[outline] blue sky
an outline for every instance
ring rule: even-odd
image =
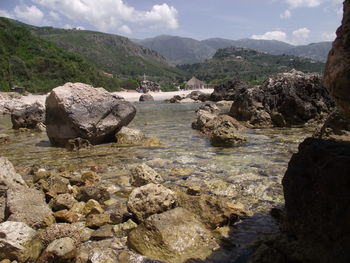
[[[314,42],[334,40],[335,36],[335,30],[340,24],[342,13],[342,0],[0,0],[0,15],[16,19],[26,23],[38,26],[51,26],[65,28],[77,28],[93,30],[117,34],[133,38],[142,38],[153,37],[161,34],[176,35],[198,39],[217,37],[232,39],[250,38],[261,39],[274,39],[296,44],[305,44]]]

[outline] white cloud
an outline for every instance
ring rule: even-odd
[[[307,40],[309,37],[310,32],[311,32],[308,28],[304,27],[296,30],[292,32],[293,38],[293,43],[298,45],[299,44],[305,44]]]
[[[60,18],[59,14],[53,11],[51,11],[50,10],[49,15],[53,20],[58,21],[60,20]]]
[[[251,38],[254,39],[269,40],[273,40],[286,41],[287,39],[287,34],[285,32],[281,31],[272,31],[268,32],[264,33],[266,34],[258,35],[252,35]]]
[[[43,21],[44,17],[44,13],[34,5],[30,6],[25,5],[15,6],[14,11],[15,17],[18,18],[22,19],[32,24],[38,25],[39,24]]]
[[[320,36],[322,36],[322,40],[325,41],[334,41],[336,37],[336,36],[335,32],[325,32]]]
[[[324,1],[320,0],[286,0],[286,2],[289,6],[292,9],[296,8],[307,7],[311,8],[319,6]]]
[[[130,34],[132,31],[130,27],[134,26],[139,28],[143,26],[154,28],[161,28],[174,29],[178,28],[177,12],[176,8],[165,3],[161,5],[155,5],[148,11],[137,10],[133,7],[125,3],[124,0],[60,0],[31,0],[34,2],[49,9],[54,10],[62,16],[69,18],[73,22],[93,25],[93,26],[102,31],[112,31],[116,30],[125,33]]]
[[[14,16],[5,10],[0,9],[0,17],[14,18]]]
[[[283,19],[287,19],[291,17],[291,11],[287,9],[287,10],[284,11],[284,13],[280,14],[280,18]]]

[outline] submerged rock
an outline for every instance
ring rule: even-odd
[[[239,146],[247,142],[247,137],[240,133],[240,129],[237,129],[237,125],[236,127],[232,122],[228,121],[223,121],[214,129],[210,137],[210,141],[213,146],[222,147],[228,147]]]
[[[151,258],[171,263],[179,263],[191,258],[198,258],[203,259],[212,253],[212,249],[215,245],[211,233],[206,229],[204,225],[195,218],[195,216],[185,209],[179,207],[163,213],[150,216],[146,221],[130,232],[128,239],[129,245],[134,249],[144,255]]]
[[[90,85],[79,83],[66,83],[66,85],[54,88],[46,100],[46,116],[47,134],[52,144],[56,146],[65,146],[69,139],[73,139],[79,137],[89,140],[91,144],[96,144],[113,141],[115,133],[132,121],[136,113],[136,109],[131,103],[123,101],[101,88],[94,88]]]
[[[10,136],[6,134],[0,134],[0,145],[6,144],[10,142]]]
[[[145,139],[146,138],[144,134],[144,133],[137,129],[133,129],[126,127],[122,127],[121,129],[115,136],[118,144],[127,145],[141,145]]]
[[[133,169],[131,171],[131,175],[130,182],[132,186],[139,187],[145,185],[149,183],[160,183],[164,180],[163,179],[157,172],[147,165],[143,163],[143,164],[138,165]]]
[[[41,104],[37,102],[31,105],[23,106],[23,108],[19,109],[17,109],[11,112],[11,118],[12,124],[14,129],[25,128],[34,129],[39,125],[45,123],[45,107]]]

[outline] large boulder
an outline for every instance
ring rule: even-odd
[[[39,256],[43,246],[39,239],[35,230],[31,228],[26,224],[22,222],[12,222],[8,221],[0,224],[0,260],[7,259],[21,263],[28,262],[34,262]]]
[[[237,79],[235,79],[223,83],[218,85],[214,87],[214,90],[210,97],[211,101],[219,101],[226,100],[230,101],[234,100],[237,89],[238,90],[242,88],[249,88],[250,86],[246,83]]]
[[[128,240],[130,246],[140,253],[150,258],[172,263],[177,263],[184,262],[188,259],[193,258],[200,259],[204,259],[212,253],[212,249],[215,245],[213,241],[211,233],[206,229],[204,225],[195,218],[195,216],[185,209],[179,207],[160,214],[152,215],[143,223],[129,233]]]
[[[206,126],[206,123],[216,118],[220,112],[220,110],[216,105],[211,103],[207,103],[199,107],[196,111],[196,119],[192,124],[192,128],[195,129],[203,131]]]
[[[89,140],[91,144],[96,144],[113,141],[115,133],[132,121],[136,113],[135,107],[130,102],[120,101],[119,97],[115,96],[101,88],[95,88],[89,85],[80,83],[66,83],[65,85],[55,88],[46,99],[46,116],[47,134],[52,144],[56,146],[65,146],[69,139],[73,139],[78,137]]]
[[[247,138],[241,133],[239,128],[239,124],[237,129],[237,127],[234,123],[226,120],[224,120],[214,129],[210,137],[210,141],[213,146],[222,147],[226,147],[239,146],[247,142]]]
[[[296,246],[298,261],[292,262],[336,262],[341,263],[350,262],[350,254],[349,250],[350,246],[350,212],[349,208],[350,200],[349,190],[350,184],[350,143],[330,141],[308,138],[299,147],[299,152],[293,155],[288,166],[283,182],[285,200],[286,216],[284,228],[288,236],[294,238],[297,244]]]
[[[154,101],[154,99],[152,95],[148,93],[144,94],[142,94],[139,99],[139,101]]]
[[[12,124],[14,129],[25,128],[33,129],[42,124],[45,122],[45,109],[44,105],[41,104],[37,102],[31,105],[26,105],[19,109],[17,109],[11,112],[11,118]]]
[[[139,221],[143,221],[149,216],[154,214],[163,212],[173,208],[176,206],[176,197],[174,192],[167,188],[159,184],[150,183],[150,184],[145,185],[134,189],[131,193],[128,200],[127,205],[129,211],[134,214]]]
[[[350,2],[345,0],[344,5],[344,16],[341,25],[336,32],[337,36],[333,43],[333,47],[329,53],[327,62],[324,74],[324,83],[330,93],[334,98],[339,109],[340,110],[349,117],[350,115],[350,91],[349,93],[350,85],[350,33],[349,29],[350,25]]]
[[[321,118],[332,110],[333,106],[333,102],[327,91],[323,86],[321,77],[316,74],[305,74],[295,70],[285,73],[280,73],[267,79],[261,87],[252,87],[242,88],[238,90],[234,98],[234,102],[230,111],[230,115],[240,121],[246,121],[255,126],[268,126],[272,125],[281,127],[295,125],[302,125],[310,121]]]

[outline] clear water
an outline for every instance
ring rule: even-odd
[[[210,146],[208,139],[195,130],[191,129],[191,123],[195,118],[195,110],[200,106],[196,104],[164,104],[154,102],[150,103],[136,103],[137,115],[129,127],[140,129],[148,136],[158,137],[162,141],[162,146],[158,148],[132,147],[118,147],[113,143],[96,146],[90,149],[74,152],[69,152],[64,149],[51,147],[46,134],[12,131],[9,117],[0,117],[0,133],[10,134],[11,143],[0,147],[0,155],[8,157],[19,170],[24,170],[33,166],[50,169],[62,167],[71,167],[78,170],[83,170],[92,165],[97,165],[105,168],[106,177],[112,174],[127,174],[128,168],[137,163],[146,162],[160,173],[168,180],[168,184],[175,184],[181,187],[196,185],[213,194],[229,197],[243,204],[252,212],[253,216],[235,228],[232,235],[232,242],[236,243],[236,248],[232,250],[230,260],[221,258],[216,261],[214,256],[213,262],[245,262],[243,251],[263,235],[276,231],[277,227],[268,214],[268,210],[273,206],[283,203],[282,187],[280,183],[292,154],[297,151],[298,144],[305,138],[311,134],[312,130],[303,128],[265,129],[251,129],[246,131],[249,141],[245,146],[231,148],[218,148]]]

